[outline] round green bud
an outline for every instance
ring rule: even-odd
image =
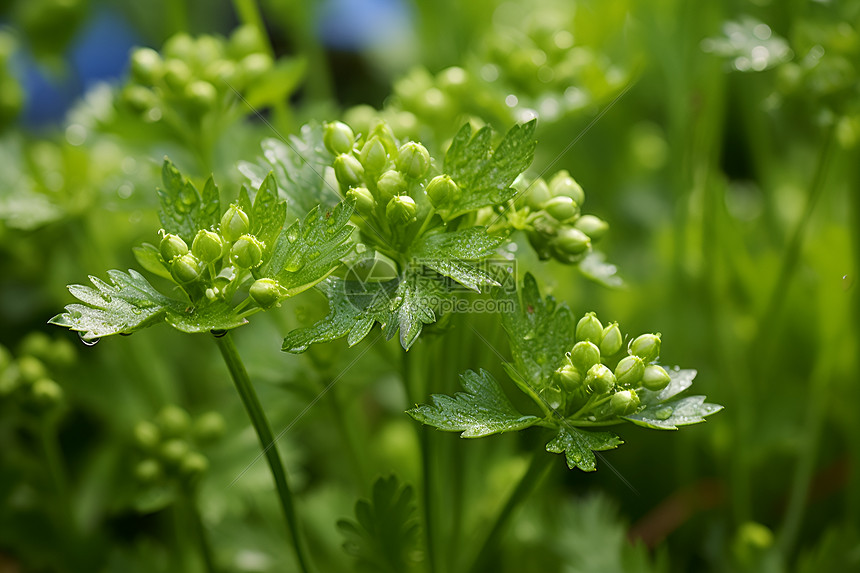
[[[598,363],[592,366],[586,374],[585,383],[592,392],[599,395],[607,394],[616,386],[616,377],[607,366]]]
[[[422,177],[427,171],[430,165],[430,157],[429,153],[425,147],[419,143],[415,142],[407,142],[399,148],[396,164],[398,170],[408,176],[416,179]]]
[[[623,338],[618,323],[614,322],[604,328],[599,348],[602,356],[611,356],[617,353],[621,348],[623,344]]]
[[[381,204],[386,204],[394,197],[405,193],[408,186],[404,175],[398,171],[390,170],[383,173],[377,181],[377,198]]]
[[[191,250],[194,255],[203,262],[207,264],[219,259],[222,255],[223,247],[223,242],[219,234],[209,230],[201,229],[197,234],[193,240]]]
[[[249,83],[257,80],[270,71],[274,64],[272,57],[264,53],[254,53],[243,58],[239,63],[239,72],[243,82]]]
[[[190,68],[183,60],[172,58],[166,61],[164,65],[164,80],[168,87],[176,93],[182,93],[192,76]]]
[[[161,440],[161,433],[157,426],[151,422],[147,421],[141,421],[135,425],[133,431],[134,441],[139,447],[145,451],[153,451]]]
[[[665,370],[665,369],[658,365],[651,364],[646,366],[641,381],[641,385],[648,390],[657,391],[663,390],[672,381],[669,375]]]
[[[253,301],[258,304],[261,308],[267,309],[276,305],[281,297],[281,289],[279,284],[276,280],[268,278],[262,278],[255,281],[249,289],[249,294]]]
[[[189,284],[198,280],[203,270],[203,267],[199,259],[189,252],[173,259],[171,263],[171,274],[176,281],[180,284]]]
[[[373,196],[366,187],[355,187],[348,190],[346,194],[346,198],[353,200],[355,203],[355,209],[357,213],[364,216],[368,216],[372,214],[376,204]]]
[[[542,178],[538,178],[531,183],[527,188],[525,192],[526,194],[525,200],[528,207],[534,211],[541,210],[544,204],[552,198],[548,185]]]
[[[587,341],[576,342],[572,350],[570,358],[571,364],[581,372],[588,372],[590,368],[596,364],[600,363],[600,352],[597,346],[591,342]]]
[[[576,220],[573,226],[581,231],[591,238],[594,242],[600,239],[609,231],[609,226],[607,222],[593,215],[583,215]]]
[[[40,408],[47,409],[55,406],[61,403],[63,398],[64,393],[62,389],[55,381],[48,378],[41,378],[33,383],[31,387],[32,398],[35,404]]]
[[[565,222],[571,220],[579,214],[579,208],[572,198],[565,196],[558,196],[550,199],[543,204],[543,210],[555,219],[561,222]]]
[[[443,208],[456,198],[459,193],[459,187],[446,173],[433,178],[428,184],[425,191],[431,204],[438,209]]]
[[[186,410],[176,405],[167,405],[156,415],[156,423],[166,437],[176,437],[187,433],[191,425],[191,420],[190,416]]]
[[[122,101],[136,112],[143,113],[153,108],[159,103],[159,99],[151,89],[140,85],[128,85],[122,89],[121,97]]]
[[[573,257],[581,254],[588,250],[591,244],[590,238],[579,230],[571,227],[564,227],[558,233],[552,243],[555,250],[563,257]]]
[[[654,361],[659,356],[661,345],[661,333],[655,334],[645,334],[641,335],[632,341],[629,345],[628,350],[630,354],[640,357],[644,362],[648,363]]]
[[[134,472],[136,479],[143,484],[151,484],[156,482],[163,477],[163,469],[159,461],[153,458],[146,458],[138,463],[135,467]]]
[[[373,175],[381,173],[388,166],[388,155],[384,146],[378,137],[374,137],[365,142],[360,153],[360,161],[366,172]]]
[[[390,223],[396,226],[410,223],[416,219],[416,205],[413,199],[406,195],[400,195],[392,198],[386,206],[386,215]]]
[[[190,451],[190,446],[185,440],[179,439],[171,439],[162,444],[159,453],[163,461],[170,465],[179,465],[183,459]]]
[[[352,151],[355,141],[354,133],[348,125],[340,121],[336,121],[325,124],[323,139],[325,147],[334,155],[347,154]]]
[[[469,73],[461,67],[453,66],[440,71],[437,75],[437,82],[440,88],[452,93],[462,93],[468,84],[469,80]]]
[[[615,369],[615,375],[618,384],[629,387],[636,386],[642,378],[645,369],[645,365],[639,356],[626,356],[619,361]]]
[[[236,80],[237,71],[238,69],[235,63],[229,60],[218,60],[206,67],[204,76],[209,82],[219,86],[226,83],[237,89],[242,89]]]
[[[142,84],[153,85],[159,81],[164,71],[162,58],[159,53],[150,48],[138,48],[133,53],[131,59],[131,74],[134,79]]]
[[[17,358],[17,367],[20,380],[25,383],[30,384],[35,383],[37,380],[48,377],[48,372],[42,361],[33,356],[26,355]]]
[[[217,97],[217,90],[211,83],[201,80],[197,80],[188,84],[185,89],[185,96],[189,104],[193,106],[198,111],[204,112],[214,107]]]
[[[180,472],[186,479],[195,480],[199,478],[202,474],[206,472],[209,467],[209,461],[204,455],[195,451],[191,451],[180,461]]]
[[[166,57],[182,60],[188,60],[192,57],[195,50],[195,43],[191,36],[185,33],[180,33],[173,36],[166,41],[163,47],[163,51]]]
[[[582,382],[582,377],[579,371],[573,366],[569,364],[566,364],[555,371],[553,377],[556,383],[569,392],[573,391],[579,388]]]
[[[205,67],[215,61],[221,59],[224,55],[224,47],[223,40],[209,35],[204,35],[197,38],[195,45],[195,58],[200,67]]]
[[[227,50],[230,56],[235,59],[240,59],[252,53],[261,52],[265,50],[265,44],[256,27],[252,25],[244,25],[235,29],[229,38]]]
[[[249,229],[249,217],[240,207],[231,204],[222,217],[220,223],[220,233],[224,240],[231,243],[235,241],[241,236],[247,233]]]
[[[577,341],[589,341],[599,346],[602,340],[603,334],[603,327],[601,323],[594,312],[588,312],[578,321],[575,332]]]
[[[160,253],[164,261],[170,263],[176,258],[189,252],[188,246],[182,238],[177,235],[168,233],[164,235],[160,243],[159,248]]]
[[[398,148],[394,134],[390,126],[384,122],[378,122],[373,128],[369,134],[368,139],[375,137],[381,141],[385,148],[387,153],[392,160],[396,160],[398,153]],[[373,113],[376,113],[374,109]]]
[[[610,400],[610,405],[613,411],[617,415],[625,415],[633,413],[638,407],[640,403],[640,399],[634,390],[624,390],[614,393]]]
[[[210,442],[223,436],[226,431],[226,424],[224,418],[219,412],[213,411],[209,411],[198,417],[194,424],[193,433],[196,439],[205,442]]]
[[[18,355],[30,355],[45,360],[49,359],[53,349],[53,343],[50,337],[46,333],[39,331],[34,331],[27,334],[21,342],[18,348]],[[5,348],[0,347],[0,371],[11,361],[11,356],[4,357],[4,352],[8,353]]]
[[[364,168],[359,160],[351,154],[340,154],[335,159],[333,165],[336,177],[339,183],[345,188],[360,186],[364,177]]]
[[[261,264],[264,246],[255,236],[246,234],[235,241],[231,249],[230,255],[230,259],[234,265],[240,268],[247,269],[255,268]]]
[[[555,197],[562,196],[566,196],[572,199],[579,207],[584,203],[585,195],[583,189],[569,174],[566,170],[561,170],[555,174],[549,183],[549,187],[551,194]]]

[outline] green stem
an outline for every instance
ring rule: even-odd
[[[215,563],[211,545],[208,538],[199,508],[196,489],[185,485],[184,490],[188,514],[191,519],[200,552],[205,568],[208,573],[213,573],[217,570]]]
[[[469,571],[473,573],[479,573],[486,571],[491,559],[497,554],[499,542],[514,511],[536,488],[543,479],[551,466],[552,456],[543,451],[536,451],[527,470],[522,477],[497,517]]]
[[[274,51],[270,39],[266,30],[263,18],[259,8],[255,0],[233,0],[233,5],[240,21],[243,25],[252,26],[257,30],[259,36],[263,42],[266,51],[270,56],[274,56]]]
[[[293,498],[271,428],[230,333],[228,333],[219,338],[214,339],[228,368],[257,435],[274,479],[281,506],[289,527],[291,540],[300,569],[304,573],[311,571],[302,540]]]

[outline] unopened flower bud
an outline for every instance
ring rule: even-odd
[[[161,433],[156,425],[148,421],[142,421],[135,425],[133,432],[135,442],[139,447],[145,451],[152,451],[159,443],[161,439]]]
[[[211,83],[201,80],[197,80],[188,84],[185,89],[185,96],[189,104],[194,107],[196,111],[204,112],[214,107],[217,97],[217,90]]]
[[[249,294],[253,301],[257,303],[262,308],[267,309],[272,307],[277,304],[281,297],[281,288],[276,280],[268,278],[262,278],[255,281],[249,289]]]
[[[353,131],[348,125],[342,122],[337,121],[325,124],[323,139],[325,147],[334,155],[347,154],[352,150],[355,140]]]
[[[588,250],[591,244],[590,238],[579,230],[571,227],[566,227],[561,229],[552,244],[556,251],[563,257],[571,257],[579,255]]]
[[[225,241],[232,243],[249,230],[249,217],[241,208],[236,205],[231,205],[222,217],[220,223],[220,232]]]
[[[431,204],[438,209],[443,208],[451,201],[455,199],[459,192],[459,188],[450,176],[443,174],[433,178],[428,184],[425,191]]]
[[[396,160],[398,153],[398,148],[394,134],[390,126],[384,122],[378,122],[373,128],[369,134],[368,139],[376,137],[381,141],[385,148],[386,152],[391,160]]]
[[[599,363],[592,366],[588,371],[586,375],[585,382],[589,389],[594,393],[599,395],[606,394],[612,390],[616,384],[616,377],[609,368]]]
[[[658,365],[651,364],[645,367],[641,382],[642,386],[649,390],[656,391],[661,391],[671,382],[671,378],[664,368]]]
[[[209,461],[204,455],[198,452],[193,451],[186,454],[182,459],[180,463],[180,473],[188,480],[193,481],[199,478],[209,467]]]
[[[159,81],[163,73],[163,62],[161,57],[158,52],[150,48],[138,48],[133,53],[131,59],[131,73],[133,78],[139,82],[146,85],[152,85]]]
[[[638,407],[640,403],[640,399],[634,390],[624,390],[614,393],[610,400],[610,405],[613,411],[617,415],[625,415],[633,413]]]
[[[177,235],[171,234],[165,234],[160,243],[159,250],[162,257],[165,262],[170,263],[175,258],[188,253],[188,247],[184,240]]]
[[[582,377],[579,371],[573,366],[569,364],[566,364],[555,371],[553,375],[555,381],[563,388],[569,392],[576,390],[582,384]]]
[[[138,463],[135,467],[134,472],[136,479],[143,484],[151,484],[157,482],[163,475],[163,469],[161,465],[156,459],[150,458],[146,458]]]
[[[585,196],[581,186],[572,178],[566,170],[561,170],[554,175],[549,184],[550,192],[554,197],[563,196],[570,197],[580,208],[584,202]]]
[[[230,259],[236,267],[244,269],[250,269],[259,266],[262,261],[262,257],[264,246],[258,239],[252,235],[245,234],[235,241],[231,249],[230,255]]]
[[[222,255],[223,243],[220,235],[212,231],[203,229],[198,232],[193,241],[191,250],[193,254],[203,262],[207,264],[219,259]]]
[[[159,452],[162,459],[168,464],[174,466],[180,464],[183,458],[189,453],[190,449],[189,445],[185,440],[179,439],[170,439],[162,445]]]
[[[173,259],[171,263],[171,274],[176,281],[180,284],[187,284],[192,283],[199,278],[203,269],[200,260],[191,253],[187,253]]]
[[[600,362],[600,352],[597,346],[591,342],[586,341],[576,342],[572,350],[570,358],[571,364],[581,372],[588,372],[591,367]]]
[[[62,388],[55,381],[48,378],[41,378],[33,383],[30,389],[33,401],[37,407],[44,409],[48,409],[61,403],[63,398],[64,393]]]
[[[382,172],[388,166],[388,156],[384,146],[378,137],[373,137],[364,144],[361,150],[360,157],[360,161],[366,172],[374,175]]]
[[[563,222],[568,221],[579,214],[579,208],[572,198],[565,196],[558,196],[550,199],[543,204],[543,210],[558,221]]]
[[[656,334],[642,334],[631,342],[628,349],[631,354],[639,357],[646,363],[651,362],[659,356],[661,344],[661,336],[659,332]]]
[[[623,338],[617,323],[612,323],[604,328],[601,341],[599,346],[602,356],[611,356],[615,354],[621,349],[623,342]]]
[[[364,175],[364,168],[359,160],[351,154],[341,154],[336,157],[333,165],[336,177],[339,183],[345,188],[359,186],[362,182]]]
[[[616,382],[620,385],[631,387],[637,385],[642,378],[645,369],[645,365],[639,356],[626,356],[619,361],[615,369]]]
[[[172,58],[166,61],[164,65],[164,82],[176,93],[182,93],[192,76],[191,71],[187,64],[183,60]]]
[[[211,411],[205,413],[198,417],[194,424],[193,431],[195,438],[205,442],[211,441],[223,436],[226,430],[226,424],[223,416],[218,411]]]
[[[250,84],[265,75],[273,67],[274,63],[272,57],[264,53],[254,53],[243,58],[239,63],[239,70],[242,77],[242,81]]]
[[[607,222],[593,215],[583,215],[576,220],[573,227],[580,230],[588,236],[594,241],[601,239],[607,233],[609,226]]]
[[[526,196],[525,199],[527,206],[534,211],[542,210],[544,204],[552,198],[548,185],[543,178],[538,178],[531,183],[525,191]]]
[[[430,157],[429,153],[425,147],[419,143],[415,142],[407,142],[399,148],[396,164],[398,170],[408,176],[415,179],[422,177],[427,171],[430,165]]]
[[[406,195],[400,195],[392,198],[386,206],[386,215],[390,223],[395,226],[407,224],[415,220],[416,208],[414,200],[410,197]]]
[[[375,200],[373,196],[366,187],[355,187],[348,190],[346,194],[346,198],[353,200],[355,203],[355,211],[361,215],[367,216],[373,213],[375,206]]]
[[[18,371],[18,376],[23,383],[31,384],[40,379],[47,377],[48,372],[43,362],[34,356],[25,355],[20,357],[16,362]]]
[[[597,345],[601,344],[603,333],[603,327],[601,323],[594,312],[588,312],[577,323],[575,334],[578,341],[589,341]]]
[[[191,418],[186,410],[176,405],[168,405],[161,410],[156,417],[156,422],[165,436],[170,437],[174,437],[182,435],[188,431],[191,423]]]
[[[383,173],[379,178],[377,182],[378,199],[381,204],[387,205],[392,198],[398,195],[405,194],[407,187],[407,183],[403,174],[398,171],[390,170]]]

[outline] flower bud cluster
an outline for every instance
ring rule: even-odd
[[[136,48],[131,55],[129,83],[122,90],[121,101],[148,122],[160,122],[165,115],[178,114],[189,120],[199,121],[204,114],[213,110],[217,112],[233,104],[240,94],[247,95],[272,68],[275,64],[266,50],[265,42],[253,26],[244,26],[236,29],[228,39],[204,34],[195,38],[183,33],[172,36],[164,45],[161,53],[150,48]]]
[[[44,414],[61,406],[64,401],[64,390],[54,379],[52,371],[64,369],[75,361],[75,350],[66,339],[52,339],[42,332],[33,332],[23,338],[16,357],[5,347],[0,344],[0,402],[7,400],[17,401],[23,410],[39,414]]]
[[[240,206],[234,204],[229,206],[222,216],[217,228],[197,230],[190,245],[179,235],[164,233],[158,248],[160,260],[175,282],[181,286],[193,301],[203,297],[210,301],[231,301],[238,287],[247,279],[249,274],[262,265],[266,253],[267,245],[250,232],[251,224],[249,216]],[[258,278],[249,286],[249,298],[260,308],[267,309],[277,305],[284,294],[278,282],[271,278]]]
[[[200,447],[216,440],[225,434],[226,425],[222,415],[213,411],[203,413],[194,420],[185,409],[175,405],[167,405],[151,420],[145,420],[136,424],[133,430],[133,440],[139,456],[134,468],[134,476],[142,486],[161,485],[175,481],[188,484],[194,484],[208,468],[210,462],[200,451]]]
[[[584,315],[576,324],[575,333],[576,343],[566,355],[566,361],[554,372],[553,385],[567,394],[563,401],[569,409],[585,407],[587,414],[603,416],[624,415],[634,412],[641,405],[637,392],[643,390],[660,391],[669,384],[670,378],[665,369],[655,363],[660,353],[660,334],[644,334],[631,340],[626,347],[627,353],[620,358],[616,358],[624,346],[624,338],[616,322],[604,326],[593,311]],[[588,410],[593,403],[601,407],[594,410]]]
[[[608,224],[594,215],[582,214],[581,209],[586,198],[583,189],[564,169],[554,175],[548,182],[540,178],[530,182],[522,181],[519,186],[524,196],[524,202],[532,214],[530,218],[532,227],[528,234],[530,242],[542,259],[554,258],[565,263],[575,263],[581,260],[592,247],[592,243],[601,239],[609,229]]]
[[[441,209],[457,197],[458,191],[457,184],[446,175],[439,175],[431,178],[433,162],[426,148],[416,141],[399,142],[387,123],[378,120],[366,135],[359,135],[346,123],[337,121],[325,124],[323,139],[326,149],[335,156],[332,166],[343,196],[354,201],[356,213],[376,228],[375,222],[383,222],[382,228],[401,229],[416,221],[420,210],[427,207],[428,202],[437,209]]]

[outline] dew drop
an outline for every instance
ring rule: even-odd
[[[227,330],[221,329],[214,329],[209,332],[216,338],[220,338],[226,335],[227,334]]]
[[[659,409],[654,413],[655,418],[659,420],[665,420],[671,417],[673,413],[674,409],[670,406],[666,406]]]
[[[86,338],[84,333],[79,332],[78,334],[82,343],[86,346],[91,347],[95,345],[99,342],[100,338]]]

